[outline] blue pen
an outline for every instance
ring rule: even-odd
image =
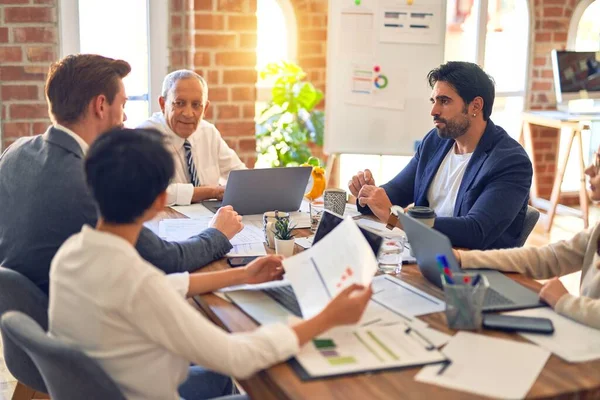
[[[471,284],[472,286],[476,286],[479,283],[481,276],[480,274],[477,274],[473,280]]]
[[[451,276],[450,270],[449,270],[446,257],[443,255],[437,255],[436,258],[440,272],[444,277],[446,281],[446,283],[450,284],[454,284],[453,280]]]

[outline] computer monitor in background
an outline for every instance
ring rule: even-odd
[[[587,102],[595,108],[599,106],[597,100],[595,107],[593,99],[600,99],[600,59],[597,52],[588,52],[566,51],[553,50],[551,54],[555,88],[557,103],[564,106],[570,101],[592,99]]]

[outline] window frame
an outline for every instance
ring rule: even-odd
[[[168,35],[169,29],[169,13],[168,2],[164,0],[146,0],[147,8],[149,56],[148,75],[149,79],[148,86],[148,111],[149,115],[160,110],[158,99],[161,93],[163,79],[168,72],[169,60]],[[58,4],[59,52],[61,58],[71,54],[80,53],[79,4],[79,0],[59,0]],[[134,96],[138,99],[143,96]]]

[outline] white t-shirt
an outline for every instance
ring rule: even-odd
[[[75,346],[97,362],[118,385],[128,400],[166,399],[179,400],[177,388],[186,379],[191,362],[223,374],[241,378],[246,378],[257,371],[288,358],[299,350],[297,337],[291,328],[283,324],[265,325],[251,332],[230,334],[212,323],[184,300],[189,287],[189,273],[167,275],[141,258],[133,246],[120,237],[84,226],[81,232],[72,236],[62,245],[52,262],[50,273],[49,334]]]
[[[216,186],[221,183],[225,183],[231,170],[247,169],[245,165],[236,154],[234,150],[230,148],[214,125],[202,119],[197,129],[188,139],[190,143],[194,162],[201,186]],[[166,135],[169,139],[169,149],[174,158],[175,166],[175,175],[167,190],[167,205],[190,205],[193,194],[193,189],[187,164],[184,147],[185,140],[174,133],[169,127],[162,113],[156,112],[138,127],[143,128],[154,128]]]
[[[434,209],[437,217],[452,217],[454,214],[454,209],[458,192],[468,163],[473,153],[463,154],[455,154],[455,146],[453,146],[442,162],[428,190],[428,198],[429,206]]]

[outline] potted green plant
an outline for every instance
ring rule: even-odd
[[[272,97],[257,119],[257,149],[259,153],[257,165],[268,167],[296,166],[304,162],[312,155],[308,143],[312,142],[319,146],[323,146],[324,118],[324,112],[314,109],[321,101],[324,93],[305,80],[307,75],[297,64],[283,61],[268,64],[260,73],[260,79],[273,81]]]
[[[295,229],[296,225],[292,225],[289,218],[278,218],[274,226],[274,230],[275,246],[276,254],[282,255],[286,257],[291,257],[294,253],[294,249],[295,243],[294,236],[292,233],[293,229]]]

